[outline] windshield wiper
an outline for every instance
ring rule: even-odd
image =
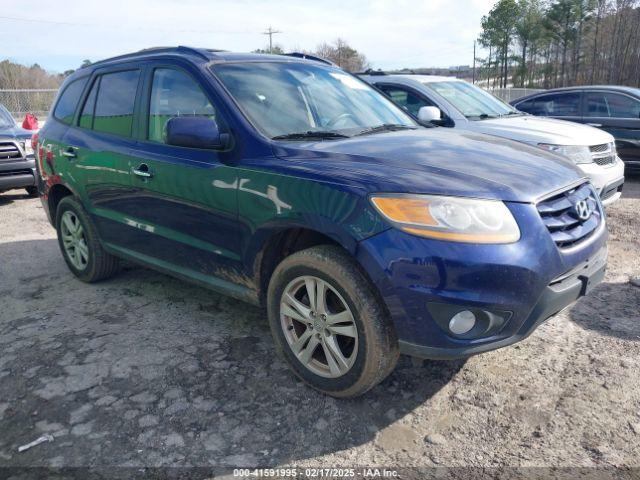
[[[349,136],[335,132],[329,131],[309,131],[305,132],[297,132],[279,135],[272,137],[273,140],[287,140],[310,139],[315,139],[350,138]]]
[[[407,125],[399,124],[382,124],[380,125],[371,127],[363,130],[359,132],[354,136],[357,136],[371,134],[387,131],[394,131],[408,129],[413,130],[417,128],[417,127]]]

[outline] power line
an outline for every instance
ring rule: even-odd
[[[57,25],[61,25],[77,27],[93,27],[122,30],[123,27],[129,27],[137,29],[159,30],[157,26],[135,24],[125,25],[113,25],[93,23],[70,22],[19,17],[5,16],[0,16],[0,20],[14,21],[19,22],[39,23]],[[179,33],[191,33],[214,34],[241,34],[245,35],[251,33],[247,30],[243,31],[223,31],[201,30],[185,29],[183,30],[172,30],[172,32]]]
[[[269,26],[267,30],[267,31],[261,33],[269,36],[269,53],[272,53],[273,48],[272,43],[272,39],[273,35],[278,34],[283,32],[275,30],[270,26]]]

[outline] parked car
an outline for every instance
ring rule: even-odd
[[[640,173],[640,89],[620,86],[584,86],[549,90],[542,93],[521,98],[512,102],[513,106],[519,110],[538,116],[551,117],[585,124],[599,128],[611,134],[615,139],[618,153],[621,159],[626,163],[626,171]]]
[[[65,80],[48,121],[37,139],[42,204],[57,232],[61,252],[71,272],[83,281],[94,282],[114,275],[122,258],[180,277],[266,308],[276,348],[299,377],[318,390],[340,397],[359,395],[391,373],[400,352],[424,358],[457,358],[510,345],[528,336],[541,322],[592,289],[604,277],[607,229],[598,193],[574,165],[551,152],[495,137],[423,126],[366,83],[323,61],[284,56],[230,53],[179,47],[147,50],[99,62],[80,69]],[[263,325],[255,325],[256,335],[264,335]]]
[[[441,126],[487,134],[518,141],[563,155],[571,159],[591,180],[605,205],[612,203],[620,197],[624,181],[624,164],[617,156],[613,137],[609,134],[590,127],[582,126],[556,120],[536,118],[522,113],[480,88],[465,81],[450,77],[423,75],[387,75],[380,72],[359,76],[384,92],[393,100],[423,122],[434,122]]]
[[[25,188],[29,196],[37,196],[38,191],[36,185],[35,159],[31,145],[31,138],[32,132],[18,127],[12,116],[4,106],[0,104],[0,193],[8,190]]]

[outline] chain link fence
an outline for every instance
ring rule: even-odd
[[[18,123],[21,123],[27,112],[36,115],[40,121],[44,121],[47,116],[57,92],[57,89],[0,89],[0,104],[4,105],[14,117]],[[505,101],[509,102],[525,96],[543,91],[543,89],[525,88],[507,88],[505,89],[489,89],[488,91]]]
[[[0,104],[4,106],[12,115],[17,122],[21,123],[27,113],[34,114],[41,121],[45,121],[58,89],[0,89]]]
[[[488,89],[489,92],[506,102],[509,103],[513,101],[526,96],[544,91],[544,89],[530,88],[502,88],[498,89]]]

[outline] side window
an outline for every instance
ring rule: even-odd
[[[517,104],[516,106],[517,110],[535,115],[541,115],[545,114],[541,110],[538,105],[537,99],[533,99],[527,100]]]
[[[140,74],[139,70],[131,70],[105,74],[100,77],[99,90],[97,94],[93,124],[93,130],[121,136],[131,136],[135,98]]]
[[[187,74],[179,70],[167,68],[159,68],[154,71],[149,108],[148,139],[155,142],[166,143],[166,134],[165,127],[168,120],[174,117],[183,116],[204,116],[216,120],[216,111],[198,84]]]
[[[93,122],[95,106],[98,88],[100,81],[99,77],[94,81],[93,85],[81,112],[79,122],[79,126],[84,128],[93,129]]]
[[[399,87],[380,86],[381,90],[387,94],[393,101],[415,116],[417,116],[421,107],[426,106],[432,106],[431,103],[409,91],[406,90]]]
[[[542,96],[536,99],[536,109],[540,112],[539,115],[550,116],[580,116],[580,93],[559,93]]]
[[[64,123],[71,124],[78,102],[88,80],[88,76],[80,79],[72,81],[65,89],[61,95],[57,103],[53,112],[53,116]]]
[[[585,116],[590,117],[630,118],[636,119],[640,118],[640,101],[627,96],[613,93],[597,92],[587,93],[587,104]]]

